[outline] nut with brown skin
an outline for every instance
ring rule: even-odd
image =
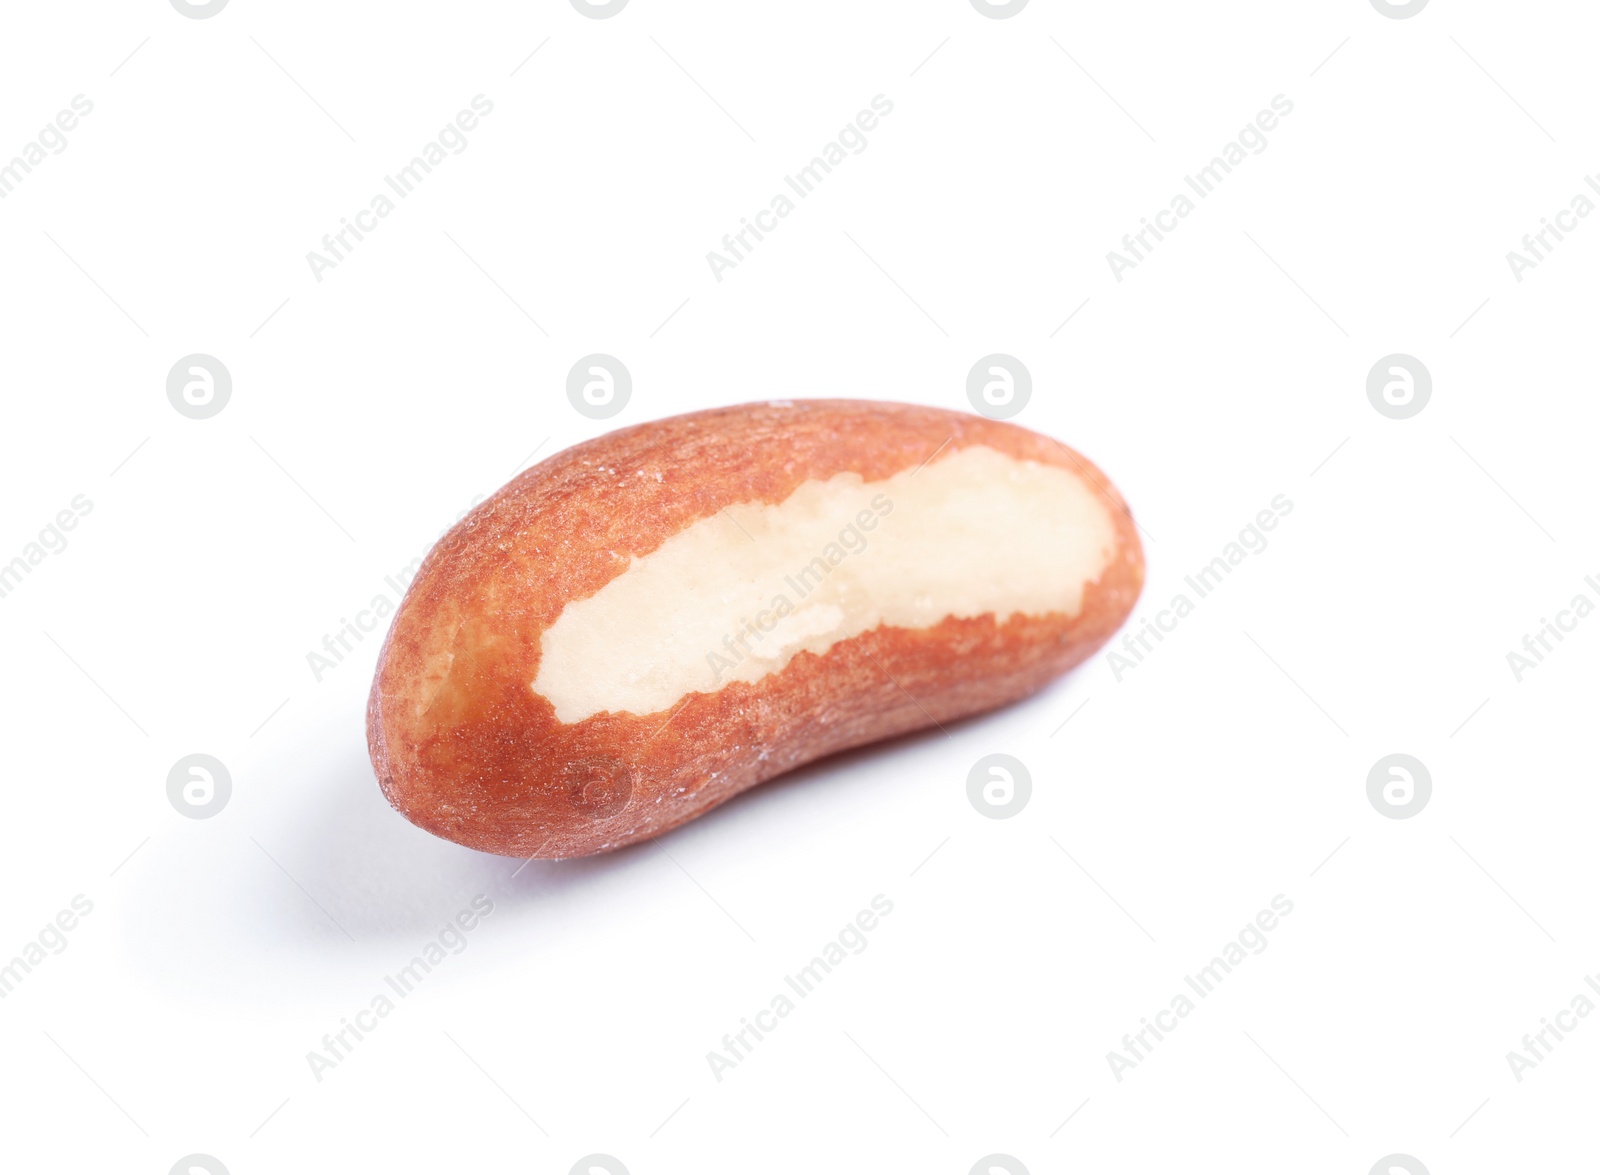
[[[444,536],[427,558],[396,614],[381,654],[368,708],[368,745],[383,793],[412,823],[463,845],[512,856],[570,857],[597,853],[653,837],[776,775],[828,754],[994,708],[1029,694],[1092,654],[1125,620],[1143,587],[1143,551],[1124,501],[1092,465],[1054,440],[1010,424],[913,405],[821,400],[753,404],[681,416],[625,429],[574,447],[520,474]]]

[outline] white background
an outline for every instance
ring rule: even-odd
[[[1,560],[12,559],[78,494],[94,507],[0,605],[8,801],[0,842],[0,960],[19,952],[79,893],[94,909],[0,1004],[0,1168],[161,1173],[198,1151],[235,1173],[473,1169],[561,1172],[594,1151],[651,1172],[968,1171],[981,1155],[1012,1154],[1030,1170],[1367,1172],[1382,1155],[1411,1154],[1436,1175],[1591,1163],[1600,1022],[1586,1021],[1519,1083],[1505,1058],[1596,973],[1594,674],[1600,619],[1590,618],[1518,683],[1505,656],[1598,574],[1592,327],[1598,222],[1586,221],[1518,283],[1504,255],[1580,192],[1596,158],[1592,6],[1436,0],[1413,19],[1385,19],[1368,1],[1130,5],[1035,0],[1012,19],[985,19],[965,0],[769,5],[635,1],[613,19],[586,19],[565,0],[444,6],[235,1],[209,20],[140,2],[9,5],[0,32],[0,161],[83,93],[95,109],[0,205]],[[1270,540],[1122,681],[1101,657],[1008,711],[801,770],[651,844],[586,861],[519,864],[438,841],[393,813],[375,788],[362,726],[377,637],[317,682],[306,655],[541,445],[540,458],[615,426],[747,399],[844,395],[964,409],[968,367],[999,350],[1029,366],[1035,393],[1017,421],[1082,449],[1119,484],[1146,532],[1150,616],[1279,493],[1295,504]],[[705,257],[880,93],[895,110],[747,260],[715,281]],[[855,955],[719,1083],[705,1059],[879,893],[895,905]],[[305,257],[480,93],[495,112],[339,266],[315,280]],[[1114,1078],[1106,1058],[1279,893],[1295,904],[1268,941],[1136,1068]],[[1115,280],[1105,257],[1280,93],[1295,110],[1140,266]],[[305,1059],[478,893],[494,915],[320,1082]],[[596,350],[627,363],[634,398],[614,421],[584,419],[565,400],[568,367]],[[1019,817],[985,820],[965,798],[967,768],[1000,750],[1030,765],[1035,793]],[[1420,816],[1388,820],[1366,798],[1367,770],[1392,751],[1421,758],[1435,790]],[[233,799],[214,819],[186,820],[166,798],[168,768],[197,751],[228,765]],[[1367,370],[1393,351],[1420,358],[1435,386],[1422,414],[1396,422],[1367,402]],[[225,362],[235,388],[219,416],[188,420],[166,400],[167,370],[194,351]]]

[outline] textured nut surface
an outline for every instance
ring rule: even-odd
[[[1012,425],[935,409],[873,402],[820,400],[743,405],[638,425],[574,447],[521,474],[452,529],[430,553],[391,624],[368,703],[368,745],[383,793],[414,824],[459,843],[504,855],[566,857],[605,851],[660,834],[758,783],[824,755],[992,708],[1026,695],[1092,654],[1124,621],[1143,586],[1143,552],[1123,500],[1091,464],[1055,441]]]

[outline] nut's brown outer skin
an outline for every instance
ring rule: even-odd
[[[391,804],[416,825],[459,844],[507,856],[574,857],[610,850],[662,834],[755,785],[822,756],[991,709],[1023,697],[1088,657],[1121,626],[1141,593],[1145,562],[1135,525],[1120,495],[1093,465],[1053,439],[984,417],[908,405],[848,399],[747,404],[654,421],[581,443],[520,474],[449,531],[428,555],[395,616],[379,659],[367,713],[368,748],[381,788]],[[883,626],[836,644],[820,656],[805,651],[757,683],[732,682],[715,693],[694,693],[661,714],[601,713],[574,724],[560,724],[549,701],[534,692],[543,635],[568,602],[591,595],[690,523],[739,502],[781,503],[803,482],[852,471],[872,483],[970,445],[985,445],[1012,457],[1071,469],[1101,496],[1116,527],[1116,550],[1097,581],[1086,586],[1080,614],[1015,615],[998,626],[992,614],[915,629]]]

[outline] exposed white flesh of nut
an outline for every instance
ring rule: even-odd
[[[570,602],[542,636],[542,655],[533,690],[553,703],[558,721],[571,724],[608,710],[642,715],[668,711],[690,693],[717,691],[733,681],[752,683],[782,669],[800,652],[824,653],[835,644],[883,625],[914,629],[992,613],[1000,624],[1013,614],[1079,614],[1086,586],[1099,578],[1114,554],[1117,533],[1106,503],[1071,469],[1012,458],[986,446],[971,446],[870,484],[851,472],[805,482],[780,504],[742,503],[694,522],[589,597]]]

